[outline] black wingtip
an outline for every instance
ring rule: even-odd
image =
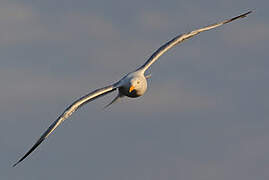
[[[21,161],[19,159],[19,161],[12,165],[12,167],[18,166],[16,165],[19,164]]]
[[[43,142],[45,138],[43,137],[41,137],[33,146],[20,160],[19,158],[19,161],[15,163],[12,167],[15,167],[16,166],[21,162],[30,154]]]
[[[244,17],[245,17],[249,14],[253,12],[253,10],[251,10],[246,13],[241,16]]]
[[[225,22],[226,23],[228,23],[237,19],[246,17],[246,16],[254,11],[251,11],[253,10],[249,11],[245,13],[230,19]]]

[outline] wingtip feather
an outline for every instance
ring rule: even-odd
[[[20,163],[20,161],[17,162],[11,166],[13,167],[18,166],[16,165]]]
[[[223,24],[225,24],[240,18],[244,18],[249,14],[253,12],[251,9],[250,11],[249,11],[245,13],[235,17],[228,20]]]

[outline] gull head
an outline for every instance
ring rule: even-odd
[[[126,96],[134,98],[137,97],[141,96],[146,92],[147,88],[147,81],[145,77],[140,75],[135,74],[133,75],[128,77],[125,82],[123,86],[119,88],[119,91]]]

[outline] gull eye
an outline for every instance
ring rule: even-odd
[[[141,82],[137,81],[137,85],[138,84]]]

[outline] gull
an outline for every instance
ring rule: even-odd
[[[253,11],[248,11],[248,12],[232,18],[227,20],[222,21],[199,29],[194,30],[188,33],[184,33],[177,36],[165,44],[155,51],[145,63],[140,67],[134,71],[127,74],[122,79],[115,83],[111,85],[95,90],[84,96],[80,98],[74,102],[68,107],[65,110],[49,127],[41,136],[26,154],[17,161],[13,166],[14,167],[21,162],[39,146],[58,126],[74,112],[87,103],[92,101],[113,91],[118,90],[118,95],[105,107],[107,107],[114,103],[118,100],[123,97],[127,97],[134,98],[141,96],[146,92],[147,88],[147,80],[151,75],[145,75],[146,70],[162,55],[167,51],[173,47],[187,39],[188,39],[204,31],[209,31],[207,30],[213,29],[225,24],[233,21],[237,19],[245,17]]]

